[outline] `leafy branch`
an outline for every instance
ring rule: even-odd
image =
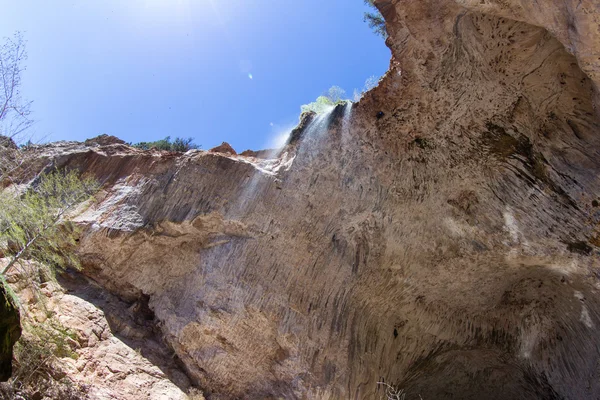
[[[65,218],[81,203],[89,199],[98,190],[98,185],[95,180],[89,178],[81,180],[75,171],[66,172],[55,171],[40,177],[36,183],[21,196],[15,196],[6,190],[0,194],[0,252],[9,257],[9,262],[0,273],[3,276],[23,259],[35,259],[54,267],[79,266],[78,262],[70,250],[74,247],[76,240],[76,227]]]
[[[386,28],[385,21],[383,17],[380,12],[375,5],[375,0],[364,0],[365,4],[375,10],[372,12],[364,12],[364,21],[368,23],[369,27],[378,35],[386,39],[388,38],[388,34]]]

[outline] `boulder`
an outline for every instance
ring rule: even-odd
[[[215,153],[220,153],[224,154],[235,155],[237,154],[235,150],[226,142],[222,142],[222,144],[211,149],[208,151]]]
[[[114,136],[105,134],[100,135],[90,139],[88,139],[83,143],[87,146],[92,146],[96,145],[99,146],[103,146],[117,144],[125,144],[126,142]]]

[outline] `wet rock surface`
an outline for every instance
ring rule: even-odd
[[[59,167],[77,168],[98,177],[105,185],[98,202],[77,218],[86,228],[80,250],[86,273],[123,301],[148,305],[163,336],[183,364],[192,382],[204,390],[207,398],[331,398],[376,399],[383,395],[382,381],[405,389],[408,399],[552,398],[594,399],[600,396],[598,329],[600,325],[599,276],[600,210],[593,204],[600,196],[600,140],[598,115],[594,108],[596,74],[593,56],[600,46],[591,33],[598,3],[584,0],[577,5],[549,0],[530,5],[516,1],[377,1],[386,20],[393,57],[389,71],[378,86],[355,105],[339,105],[328,113],[306,117],[289,142],[269,160],[196,150],[182,155],[139,151],[120,144],[90,148],[67,143],[46,151]]]

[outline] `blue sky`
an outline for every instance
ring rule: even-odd
[[[272,138],[297,122],[301,105],[312,101],[332,85],[342,86],[350,98],[354,88],[361,88],[368,76],[383,74],[387,70],[390,54],[382,38],[374,35],[363,21],[364,4],[361,0],[70,0],[6,0],[0,15],[0,37],[10,36],[17,30],[24,32],[29,57],[23,77],[23,97],[33,101],[34,133],[37,140],[83,140],[105,132],[131,142],[156,140],[168,136],[193,137],[196,143],[207,149],[227,140],[237,150],[267,148]]]

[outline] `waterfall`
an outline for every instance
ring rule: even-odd
[[[332,114],[336,106],[329,106],[324,113],[318,114],[316,118],[314,118],[306,129],[304,136],[307,139],[318,139],[322,137],[323,133],[327,131]]]
[[[354,104],[353,102],[347,101],[344,107],[344,112],[342,122],[342,129],[341,133],[342,143],[342,148],[345,149],[349,143],[350,139],[350,121]]]

